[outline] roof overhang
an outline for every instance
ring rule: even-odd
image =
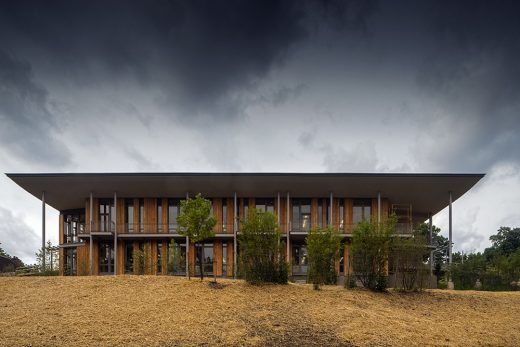
[[[191,195],[199,193],[206,197],[232,197],[236,191],[238,197],[276,197],[279,192],[283,198],[288,193],[293,197],[328,197],[331,191],[335,197],[363,198],[376,197],[378,192],[393,203],[412,204],[414,217],[425,220],[429,213],[435,214],[448,205],[448,195],[451,190],[453,201],[457,200],[480,180],[485,174],[446,174],[364,173],[39,173],[11,173],[5,175],[40,200],[44,191],[46,203],[58,210],[84,208],[86,199],[91,193],[98,198],[112,198],[117,191],[117,197],[185,197],[187,192]]]

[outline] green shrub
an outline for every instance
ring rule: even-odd
[[[284,259],[285,242],[280,241],[281,235],[278,229],[276,218],[273,213],[256,210],[251,210],[247,220],[242,222],[241,232],[238,236],[240,250],[239,261],[239,271],[246,281],[253,284],[258,284],[266,282],[271,283],[286,284],[288,280],[288,265]]]
[[[323,284],[335,284],[337,280],[337,274],[335,268],[335,263],[338,258],[339,252],[341,248],[341,238],[338,232],[330,227],[323,229],[312,229],[306,239],[306,244],[309,260],[309,266],[307,279],[308,283],[312,283],[315,289],[319,289],[319,286]]]

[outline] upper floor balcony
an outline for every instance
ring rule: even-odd
[[[165,224],[157,223],[126,223],[122,224],[117,224],[117,235],[131,235],[147,237],[153,235],[157,236],[164,235],[180,235],[180,226],[176,223]],[[311,223],[281,223],[279,225],[279,229],[282,234],[286,235],[288,229],[291,235],[305,235],[309,233],[312,228],[327,227],[323,225],[311,225]],[[115,234],[116,230],[116,225],[113,221],[109,223],[93,223],[91,228],[92,230],[92,235],[99,236],[109,236]],[[214,228],[215,235],[234,235],[235,227],[233,223],[218,223]],[[351,237],[357,224],[350,224],[341,223],[331,226],[335,229],[338,230],[340,234],[346,237]],[[81,225],[77,230],[78,234],[74,236],[67,236],[64,242],[72,242],[82,237],[90,237],[89,231],[90,227],[87,223],[87,225]],[[396,234],[402,236],[412,235],[414,226],[410,223],[396,223]],[[241,223],[237,223],[237,231],[239,234],[241,227]]]

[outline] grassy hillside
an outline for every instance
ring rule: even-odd
[[[471,346],[484,345],[511,346],[520,344],[520,292],[507,292],[503,293],[479,292],[430,291],[420,294],[377,294],[359,290],[346,290],[337,286],[326,287],[318,292],[307,285],[296,285],[253,287],[241,281],[221,280],[222,288],[212,288],[208,282],[168,277],[128,276],[112,277],[74,277],[0,278],[0,346],[43,345],[73,345],[88,346],[139,345],[162,346],[193,345],[260,345],[397,346],[452,345]]]

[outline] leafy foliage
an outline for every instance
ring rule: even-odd
[[[338,258],[341,247],[341,238],[338,232],[331,227],[326,228],[312,229],[306,238],[306,245],[309,258],[308,283],[309,282],[313,283],[314,289],[319,289],[320,284],[331,284],[336,283],[337,274],[335,270],[335,263]]]
[[[52,241],[48,241],[44,249],[40,248],[36,254],[37,265],[41,272],[49,273],[54,274],[54,272],[59,273],[59,250],[58,246],[53,246],[51,242]],[[45,262],[45,266],[43,265]]]
[[[496,235],[491,235],[492,246],[488,248],[482,253],[475,253],[463,254],[459,252],[453,254],[453,264],[451,268],[451,273],[456,289],[475,289],[475,285],[478,279],[482,290],[518,290],[520,279],[520,228],[500,227]]]
[[[250,210],[247,220],[243,221],[241,231],[238,236],[240,251],[239,259],[240,265],[240,272],[247,282],[254,284],[258,284],[267,282],[285,284],[288,280],[288,266],[283,256],[283,252],[285,247],[285,243],[280,241],[281,234],[278,229],[275,215],[273,213],[256,210]]]
[[[352,245],[352,258],[355,275],[362,284],[365,287],[375,291],[385,291],[387,284],[387,263],[391,248],[397,217],[393,214],[384,222],[380,224],[366,220],[361,221],[353,230]]]
[[[144,274],[145,264],[145,255],[143,250],[139,249],[135,250],[134,250],[132,255],[133,257],[133,266],[134,272],[135,274],[140,275]]]
[[[184,236],[188,236],[191,243],[195,244],[214,236],[213,228],[217,222],[211,212],[211,201],[203,198],[199,192],[195,198],[191,198],[181,201],[181,210],[180,214],[177,218],[177,222],[180,227],[179,233]],[[200,269],[201,281],[204,276],[204,267],[201,263]],[[204,247],[202,247],[202,255],[201,259],[204,259]]]
[[[429,277],[429,270],[424,260],[428,260],[429,251],[427,247],[427,239],[420,233],[416,233],[412,238],[395,238],[392,245],[393,264],[396,275],[398,279],[396,285],[400,289],[407,291],[418,290],[423,290],[427,283],[426,281]]]

